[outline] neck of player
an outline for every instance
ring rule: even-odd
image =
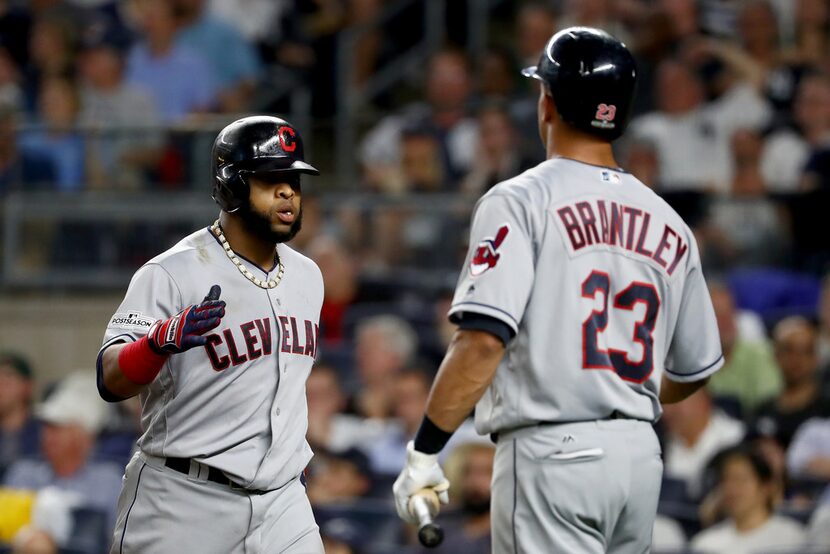
[[[267,271],[274,265],[276,250],[275,244],[254,235],[248,231],[240,217],[223,211],[220,215],[220,225],[225,236],[233,251],[253,262],[259,267]]]
[[[611,143],[595,137],[566,125],[549,125],[546,130],[545,143],[547,158],[562,157],[571,159],[594,165],[615,168],[619,167],[612,150]]]

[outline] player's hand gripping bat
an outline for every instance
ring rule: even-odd
[[[440,503],[436,492],[431,489],[423,489],[413,495],[409,502],[409,509],[411,514],[416,518],[418,527],[418,537],[421,544],[426,547],[433,548],[441,544],[444,537],[443,529],[438,524],[434,523],[433,518],[437,515]]]

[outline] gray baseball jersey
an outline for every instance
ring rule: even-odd
[[[499,319],[515,333],[492,383],[476,407],[476,425],[479,433],[492,433],[545,422],[570,422],[603,419],[617,412],[633,419],[654,420],[660,417],[659,389],[662,375],[679,382],[703,379],[723,365],[719,336],[694,237],[677,213],[652,191],[628,173],[557,157],[491,189],[475,206],[469,252],[449,314],[456,321],[471,312]]]
[[[190,235],[169,250],[151,260],[136,272],[124,299],[107,328],[102,350],[113,343],[138,340],[155,320],[173,316],[187,306],[201,302],[213,284],[221,285],[221,299],[226,302],[226,313],[219,327],[208,334],[206,346],[170,356],[154,382],[141,394],[143,435],[138,439],[141,451],[151,456],[190,458],[221,470],[244,488],[263,490],[278,489],[301,473],[313,454],[305,439],[307,420],[305,384],[317,352],[318,325],[323,296],[322,276],[315,263],[281,243],[277,250],[285,269],[281,283],[274,289],[259,288],[240,273],[211,232],[205,228]],[[263,280],[276,277],[276,266],[267,274],[248,261],[247,267]]]

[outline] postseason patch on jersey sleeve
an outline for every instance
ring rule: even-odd
[[[117,313],[113,316],[108,325],[108,328],[114,328],[135,331],[141,331],[146,332],[155,321],[155,319],[144,315],[139,312],[127,312],[125,313]]]

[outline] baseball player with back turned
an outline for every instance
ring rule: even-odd
[[[499,553],[643,553],[649,550],[662,473],[661,451],[652,425],[661,415],[661,404],[680,401],[699,389],[723,363],[716,323],[692,232],[665,202],[616,163],[610,143],[622,134],[629,118],[636,77],[635,63],[626,46],[601,30],[576,27],[563,30],[550,39],[537,67],[527,68],[523,74],[541,81],[537,121],[548,159],[532,169],[491,189],[476,205],[472,220],[470,249],[449,314],[459,325],[431,390],[422,426],[408,448],[407,463],[393,487],[399,516],[414,523],[410,499],[419,489],[433,489],[445,503],[448,485],[435,456],[474,407],[477,431],[491,434],[497,445],[492,491],[492,550]]]
[[[317,352],[318,321],[323,298],[322,277],[315,263],[285,245],[300,229],[302,215],[300,173],[318,175],[318,171],[304,161],[302,139],[294,126],[276,117],[256,116],[237,120],[218,134],[213,146],[213,197],[222,209],[217,222],[186,237],[175,246],[146,263],[135,273],[124,299],[108,326],[98,358],[98,384],[101,395],[111,402],[140,394],[143,432],[138,451],[126,467],[112,549],[112,553],[323,553],[321,538],[306,495],[302,473],[312,454],[305,438],[307,423],[305,384]]]

